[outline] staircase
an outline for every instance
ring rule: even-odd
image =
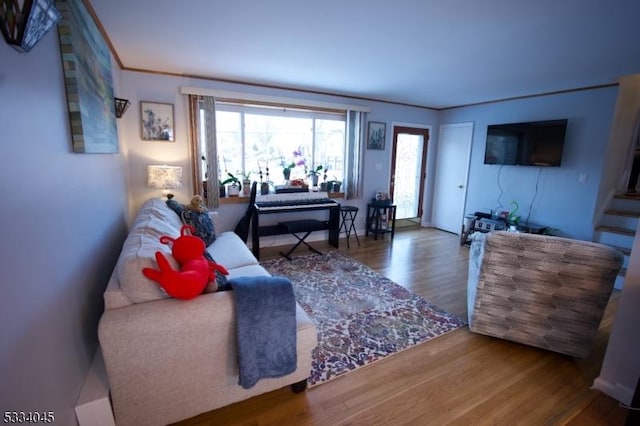
[[[606,210],[600,225],[596,227],[596,231],[594,237],[594,241],[612,246],[624,255],[624,264],[616,280],[615,285],[615,289],[622,289],[623,284],[636,232],[637,225],[640,218],[640,195],[630,196],[625,194],[621,194],[614,197],[608,209]]]

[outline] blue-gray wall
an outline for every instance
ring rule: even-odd
[[[597,208],[598,190],[604,171],[605,161],[617,95],[617,87],[604,88],[551,95],[459,108],[443,111],[440,118],[440,124],[474,121],[474,130],[465,213],[496,210],[502,205],[506,209],[512,208],[511,201],[518,202],[521,219],[549,226],[556,229],[560,234],[579,239],[591,240],[594,230],[594,212]],[[568,123],[561,167],[549,168],[485,165],[484,158],[487,125],[514,122],[560,119],[568,118]],[[586,174],[586,182],[579,183],[580,174]],[[607,170],[607,174],[618,172]]]
[[[126,230],[127,197],[123,154],[95,155],[72,154],[63,73],[55,28],[30,53],[22,54],[0,41],[0,178],[3,201],[0,211],[0,263],[2,296],[0,300],[0,406],[1,410],[54,411],[57,424],[75,424],[74,406],[97,346],[97,322],[102,310],[102,294],[120,249]]]

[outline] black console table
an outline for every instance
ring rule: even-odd
[[[275,225],[260,226],[260,217],[265,214],[286,213],[302,213],[312,211],[328,211],[328,220],[320,222],[323,230],[328,230],[328,241],[331,246],[338,248],[339,244],[340,205],[335,202],[319,205],[303,205],[297,206],[293,205],[274,208],[268,208],[260,207],[257,203],[253,209],[251,224],[252,246],[252,250],[256,259],[260,260],[260,236],[270,236],[291,233],[282,223]],[[313,231],[322,230],[314,225]]]
[[[365,236],[368,236],[370,232],[374,235],[374,239],[377,240],[378,235],[383,235],[387,233],[391,233],[391,239],[393,239],[395,231],[396,205],[381,203],[367,203],[366,228]],[[386,217],[386,221],[382,220]]]

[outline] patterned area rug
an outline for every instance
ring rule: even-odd
[[[295,256],[292,261],[282,258],[262,262],[263,266],[273,275],[288,277],[292,281],[296,299],[314,323],[318,331],[319,346],[314,350],[311,373],[307,385],[312,386],[334,378],[385,357],[436,337],[465,325],[462,320],[428,303],[427,301],[364,265],[335,251],[320,255]]]

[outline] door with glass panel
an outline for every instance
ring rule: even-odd
[[[423,205],[424,186],[426,174],[426,160],[429,135],[428,129],[402,126],[394,126],[392,156],[392,163],[390,189],[392,200],[397,207],[396,219],[413,219],[419,224],[423,213],[422,205]]]

